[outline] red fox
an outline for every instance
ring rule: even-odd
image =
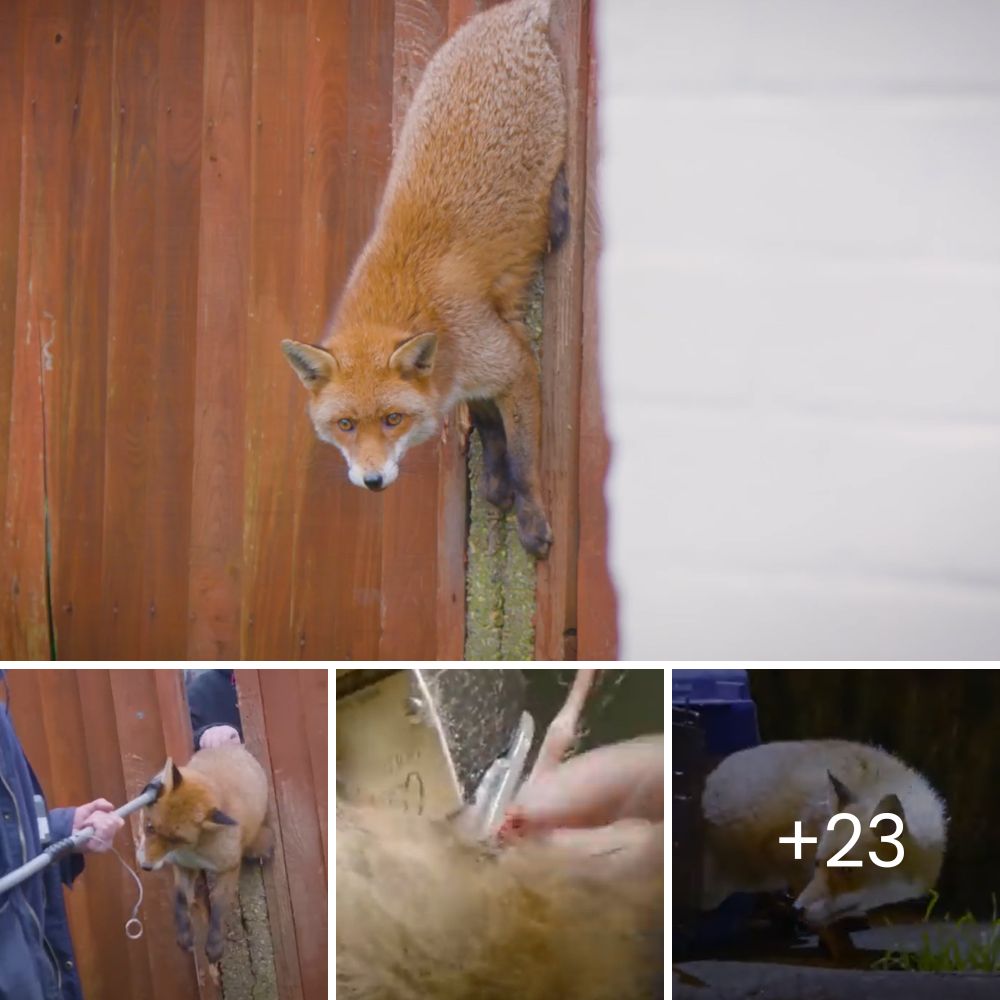
[[[395,481],[404,452],[439,433],[455,404],[468,400],[485,455],[485,498],[502,509],[514,506],[521,542],[535,557],[545,557],[552,541],[539,487],[540,393],[537,364],[523,323],[529,287],[546,247],[560,242],[567,226],[564,160],[568,111],[558,61],[548,41],[549,0],[514,0],[473,17],[429,62],[406,115],[374,230],[355,265],[321,346],[283,340],[282,349],[309,393],[309,412],[317,436],[343,452],[352,484],[378,492]]]
[[[852,741],[825,740],[770,743],[731,754],[708,776],[702,800],[707,837],[702,907],[712,909],[732,892],[790,890],[796,896],[795,905],[810,926],[822,928],[844,917],[860,915],[875,907],[923,895],[934,887],[942,864],[946,838],[945,805],[924,777],[884,750]],[[803,844],[801,860],[796,860],[793,843],[779,843],[779,837],[792,837],[799,819],[803,836],[818,838],[818,844]],[[885,868],[871,861],[869,851],[885,863],[896,859],[898,849],[903,852],[900,864]],[[884,812],[899,816],[902,827],[885,818],[873,829],[871,821]],[[857,818],[857,824],[843,818],[828,830],[828,822],[836,813],[848,813]],[[830,861],[862,861],[861,866],[829,866]]]
[[[222,956],[224,918],[236,892],[242,858],[267,859],[272,851],[272,834],[264,824],[268,799],[267,780],[259,762],[242,746],[231,745],[197,751],[186,767],[178,768],[169,758],[159,779],[163,786],[156,799],[144,812],[138,859],[143,870],[156,870],[169,863],[174,867],[175,889],[175,916],[178,945],[188,951],[194,946],[190,914],[198,871],[212,872],[216,878],[210,889],[210,919],[205,951],[210,962],[217,962]]]
[[[600,863],[582,866],[578,857],[546,844],[520,843],[500,852],[465,840],[447,823],[385,809],[337,806],[337,932],[336,993],[345,1000],[466,1000],[471,997],[528,1000],[642,1000],[653,995],[662,960],[662,867],[658,878],[617,871],[613,879]]]

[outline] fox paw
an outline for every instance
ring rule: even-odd
[[[183,951],[192,952],[194,944],[192,929],[188,926],[185,930],[178,930],[176,938],[177,944]]]
[[[224,941],[221,933],[210,930],[206,940],[205,953],[208,960],[211,964],[218,963],[221,959],[223,952]]]
[[[517,513],[518,533],[521,542],[526,551],[538,560],[547,558],[553,539],[552,531],[544,514],[540,507],[526,505],[519,508]]]

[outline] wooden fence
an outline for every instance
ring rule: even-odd
[[[168,872],[140,873],[146,896],[140,913],[145,932],[139,941],[127,941],[123,927],[136,900],[137,888],[113,854],[88,855],[86,869],[66,897],[78,965],[87,1000],[189,1000],[318,1000],[327,996],[327,671],[318,670],[241,670],[236,672],[241,716],[247,746],[264,765],[271,788],[269,822],[276,835],[275,857],[261,868],[245,865],[240,885],[242,920],[233,920],[218,984],[208,972],[201,949],[196,947],[197,963],[175,944],[171,877]],[[180,670],[8,670],[11,717],[27,756],[42,783],[50,806],[78,804],[103,796],[118,805],[135,796],[162,767],[167,754],[183,762],[191,755],[191,730]],[[126,833],[119,834],[115,846],[134,869],[139,817],[133,816]]]
[[[443,438],[408,455],[406,475],[382,496],[349,486],[339,453],[315,441],[304,412],[305,396],[277,347],[283,337],[315,342],[368,230],[391,156],[393,135],[430,53],[486,0],[3,0],[0,11],[0,432],[0,656],[81,658],[460,657],[467,650],[466,568],[469,514],[465,426],[460,413]],[[542,372],[544,406],[543,479],[557,544],[522,596],[509,587],[495,521],[486,530],[492,600],[485,627],[502,630],[505,615],[522,624],[521,648],[545,658],[615,655],[615,607],[607,572],[603,480],[608,457],[597,378],[594,68],[590,42],[590,0],[557,0],[553,34],[563,62],[571,106],[571,240],[546,264]]]

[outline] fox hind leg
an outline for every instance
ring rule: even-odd
[[[469,403],[470,416],[482,442],[484,465],[484,472],[481,491],[484,499],[502,511],[510,510],[514,503],[514,488],[508,458],[507,441],[502,418],[496,404],[487,400],[474,400]]]
[[[274,851],[274,839],[273,834],[269,827],[262,825],[256,836],[247,847],[244,853],[244,857],[262,862],[270,859]]]
[[[570,227],[569,196],[565,165],[564,163],[557,173],[550,192],[549,205],[549,252],[559,249],[567,239]]]
[[[224,947],[224,934],[225,918],[237,895],[240,867],[238,866],[228,871],[219,872],[210,888],[209,897],[210,903],[209,926],[205,950],[206,955],[210,963],[214,964],[220,961]]]
[[[507,389],[496,396],[496,403],[502,418],[507,444],[507,453],[514,494],[514,505],[520,541],[528,553],[543,560],[548,554],[553,538],[541,499],[539,460],[541,425],[541,395],[538,376],[538,365],[524,329],[520,323],[505,323],[516,352],[513,376]]]

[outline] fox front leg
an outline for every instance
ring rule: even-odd
[[[541,499],[539,460],[541,428],[541,400],[537,362],[521,324],[507,323],[516,359],[513,377],[507,389],[496,397],[495,402],[502,418],[507,447],[507,455],[514,495],[514,506],[521,543],[528,553],[539,559],[545,559],[554,540]]]
[[[193,934],[190,913],[190,909],[194,899],[196,880],[198,871],[175,865],[174,870],[175,893],[174,904],[175,923],[177,935],[176,939],[179,947],[186,951],[191,951],[193,947]]]
[[[236,897],[240,871],[239,865],[229,871],[219,872],[210,888],[209,896],[210,906],[209,927],[206,943],[206,955],[210,963],[215,964],[220,960],[223,952],[225,918]]]
[[[508,511],[514,504],[514,490],[507,453],[507,442],[502,418],[496,404],[489,400],[473,400],[468,403],[471,419],[482,443],[484,471],[481,492],[484,499],[502,511]]]

